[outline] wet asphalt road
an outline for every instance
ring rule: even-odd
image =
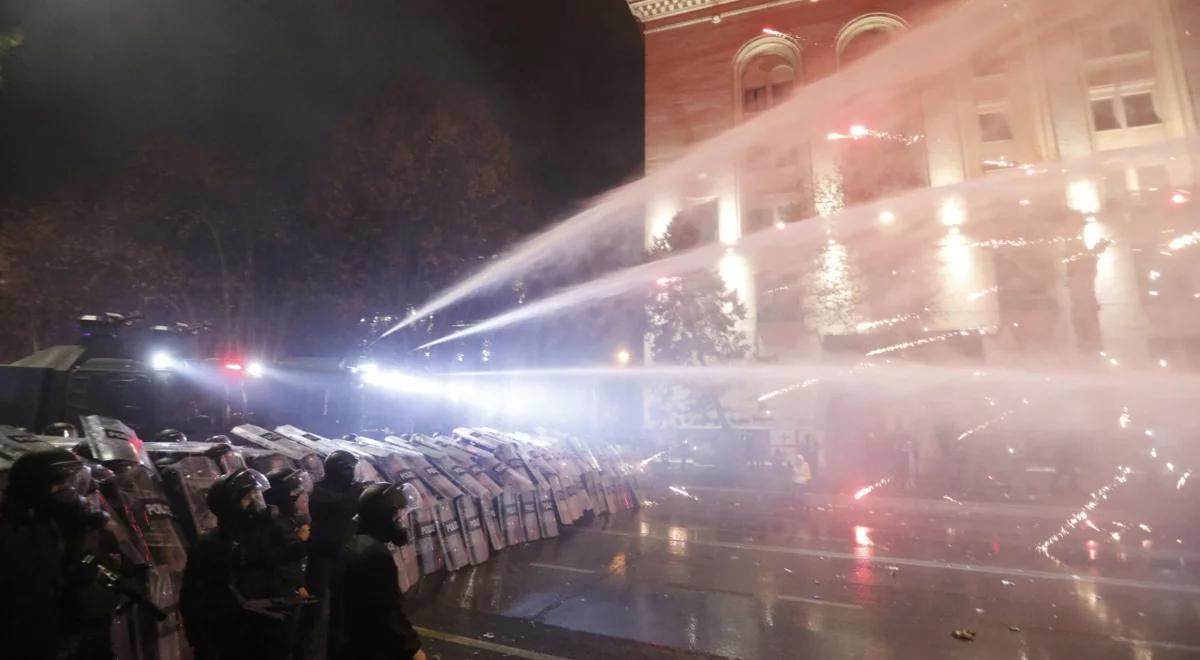
[[[653,493],[654,505],[605,517],[565,530],[560,538],[507,549],[480,566],[454,574],[428,577],[409,595],[410,616],[424,629],[428,654],[442,658],[723,658],[993,659],[1163,660],[1200,657],[1200,535],[1195,522],[1156,519],[1143,530],[1131,516],[1117,524],[1097,516],[1099,530],[1082,528],[1052,548],[1053,558],[1038,554],[1033,547],[1060,527],[1060,510],[1018,510],[1001,505],[970,509],[905,507],[883,510],[867,498],[855,505],[795,504],[781,494],[754,490],[694,488],[695,500],[660,489]],[[955,629],[975,631],[974,642],[953,639]]]

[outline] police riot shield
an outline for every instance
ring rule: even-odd
[[[532,521],[527,521],[527,517],[521,506],[520,495],[524,490],[532,490],[532,483],[526,478],[509,470],[508,465],[491,452],[495,445],[474,436],[470,429],[455,429],[454,436],[458,441],[460,449],[469,454],[477,465],[481,467],[487,476],[503,489],[499,499],[499,515],[503,523],[507,545],[514,545],[541,538],[536,519],[536,508],[533,512]],[[535,532],[533,536],[526,535],[529,528]]]
[[[458,519],[455,501],[462,493],[425,460],[424,456],[414,451],[403,451],[396,450],[395,455],[399,456],[405,464],[436,497],[432,498],[435,524],[438,532],[437,537],[441,544],[445,558],[447,568],[452,571],[457,571],[470,563],[470,556],[467,550],[463,525]]]
[[[393,546],[393,555],[399,570],[403,574],[401,587],[404,591],[416,584],[422,574],[443,570],[447,564],[443,543],[440,539],[440,531],[436,523],[436,493],[416,476],[406,463],[389,448],[383,449],[365,442],[361,447],[353,447],[352,451],[370,456],[379,470],[383,479],[398,484],[411,484],[421,499],[421,507],[411,507],[400,520],[409,531],[412,543],[405,546]],[[339,441],[319,438],[329,445],[346,444]],[[314,441],[320,437],[305,433],[305,440]],[[367,461],[360,461],[360,465],[373,465]]]
[[[296,461],[290,459],[275,451],[253,447],[238,447],[237,452],[243,459],[247,467],[251,468],[265,475],[275,470],[285,468],[301,469]]]
[[[119,517],[129,529],[148,560],[144,576],[147,598],[168,615],[160,622],[148,612],[139,612],[134,621],[139,657],[161,660],[178,660],[188,656],[178,605],[186,554],[182,538],[154,468],[135,433],[119,421],[97,416],[83,417],[83,429],[93,457],[114,473],[113,477],[102,485],[102,492]]]
[[[397,470],[401,468],[377,452],[365,452],[362,448],[321,436],[291,425],[276,426],[276,432],[321,456],[326,456],[334,450],[345,449],[360,457],[355,476],[357,480],[365,482],[389,481],[399,483],[405,482],[397,477]],[[418,542],[418,520],[423,515],[419,512],[410,511],[401,517],[401,523],[409,530],[412,543],[404,546],[389,545],[398,568],[400,589],[406,591],[416,584],[422,574],[423,568],[428,567],[431,573],[444,567],[444,558],[436,557],[438,543]],[[423,548],[427,555],[420,555]],[[432,512],[427,517],[432,518]]]
[[[507,491],[506,497],[511,498],[507,505],[516,505],[521,515],[521,527],[522,533],[527,541],[535,541],[541,539],[541,521],[538,514],[539,503],[541,499],[538,495],[538,489],[521,465],[514,469],[500,452],[500,444],[486,434],[477,431],[470,436],[469,443],[476,448],[487,451],[499,462],[498,466],[492,468],[492,474],[503,481]]]
[[[244,424],[233,428],[231,432],[238,438],[252,446],[271,451],[275,451],[296,462],[298,467],[310,473],[316,481],[323,477],[323,462],[320,453],[279,433],[249,424]]]
[[[470,497],[478,516],[488,543],[493,548],[499,549],[504,547],[503,531],[496,513],[495,496],[489,488],[478,480],[471,470],[472,464],[464,465],[456,456],[445,450],[443,446],[432,439],[424,436],[414,436],[408,440],[421,451],[431,463],[445,474],[456,486]],[[488,557],[484,557],[472,563],[480,563]]]
[[[610,513],[609,502],[605,495],[604,485],[602,480],[602,476],[600,472],[588,471],[584,476],[584,483],[590,500],[593,504],[594,510],[597,514],[605,514]]]
[[[549,484],[537,473],[530,469],[518,450],[517,445],[512,441],[498,443],[496,453],[497,457],[506,462],[511,472],[523,475],[534,485],[532,492],[526,491],[521,492],[521,502],[523,514],[528,515],[530,502],[532,504],[540,538],[557,537],[558,529],[554,506]]]
[[[486,490],[471,478],[465,469],[459,466],[445,454],[431,445],[419,445],[413,442],[413,450],[421,453],[425,460],[439,472],[441,480],[458,492],[453,501],[463,531],[470,562],[474,565],[483,564],[489,557],[489,539],[484,523],[484,514],[481,505],[481,497],[485,503],[490,504],[490,499]]]
[[[576,511],[571,500],[568,496],[564,483],[565,477],[552,467],[551,463],[541,456],[534,448],[526,457],[526,462],[531,469],[541,473],[544,480],[548,483],[550,492],[553,498],[554,509],[558,514],[560,523],[564,525],[572,524],[583,515],[582,511]]]
[[[184,525],[189,542],[195,543],[201,535],[217,527],[217,520],[206,504],[206,496],[213,483],[222,473],[216,462],[204,454],[180,455],[176,454],[159,459],[158,466],[168,500]]]
[[[557,513],[560,524],[572,524],[583,512],[576,514],[566,493],[563,476],[545,457],[545,453],[540,444],[540,440],[526,433],[514,433],[508,434],[520,443],[516,448],[518,454],[524,461],[529,470],[539,481],[540,486],[552,501],[551,511]]]
[[[34,435],[11,426],[5,425],[0,425],[0,459],[5,459],[8,467],[21,456],[27,453],[54,449],[53,445]]]
[[[493,550],[500,550],[508,546],[508,538],[520,532],[519,512],[514,509],[510,516],[506,516],[502,499],[504,488],[489,475],[472,454],[457,444],[454,439],[444,436],[431,437],[427,436],[419,436],[422,442],[431,442],[463,469],[470,477],[487,495],[480,493],[480,504],[485,526]]]

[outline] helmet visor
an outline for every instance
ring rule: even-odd
[[[285,484],[291,497],[297,497],[304,493],[312,493],[314,486],[313,478],[310,473],[306,471],[298,471],[286,479]]]
[[[92,480],[90,471],[79,460],[68,460],[54,463],[50,465],[51,475],[51,484],[60,484],[63,490],[68,490],[78,495],[87,495],[91,490]]]

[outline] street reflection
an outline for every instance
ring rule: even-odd
[[[675,526],[669,526],[667,535],[669,540],[668,547],[668,552],[672,555],[685,558],[688,554],[688,548],[687,544],[688,538],[688,533],[686,528]]]

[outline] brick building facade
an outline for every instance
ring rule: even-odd
[[[778,300],[788,278],[734,252],[744,236],[830,215],[848,206],[875,203],[907,189],[949,189],[1019,165],[1074,161],[1098,154],[1182,142],[1197,135],[1200,106],[1200,4],[1190,0],[1145,0],[1115,12],[1102,11],[1065,21],[1050,40],[1034,29],[1002,35],[997,44],[945,63],[938,75],[920,79],[891,101],[890,115],[869,106],[826,115],[811,126],[797,153],[757,163],[752,148],[701,174],[704,182],[662,191],[646,205],[646,242],[651,242],[674,218],[688,215],[704,226],[701,235],[731,246],[719,269],[749,308],[746,330],[759,357],[784,361],[817,358],[840,346],[857,349],[915,337],[900,329],[869,326],[881,313],[870,304],[854,303],[850,320],[815,316],[799,295]],[[1154,283],[1159,271],[1146,246],[1121,233],[1141,207],[1159,223],[1172,202],[1190,202],[1196,174],[1188,156],[1108,170],[1096,177],[1062,182],[1063,213],[1090,248],[1102,238],[1114,242],[1094,260],[1071,260],[1076,244],[1007,252],[941,242],[951,272],[941,281],[936,317],[922,319],[920,332],[970,330],[972,344],[959,349],[990,361],[1095,360],[1096,354],[1119,355],[1131,365],[1178,364],[1200,367],[1200,277],[1195,265],[1176,270],[1170,294]],[[645,44],[645,170],[650,177],[697,146],[794,97],[807,86],[830,78],[894,40],[970,3],[921,0],[628,0],[643,28]],[[947,197],[929,217],[968,235],[975,209]],[[915,225],[878,205],[881,236],[898,238]],[[918,136],[916,143],[860,147],[868,132]],[[800,414],[793,426],[829,431],[821,420]],[[1110,211],[1105,201],[1119,191],[1123,205]],[[880,171],[902,174],[880,183]],[[1197,230],[1191,204],[1185,218]],[[840,258],[829,248],[827,264]]]

